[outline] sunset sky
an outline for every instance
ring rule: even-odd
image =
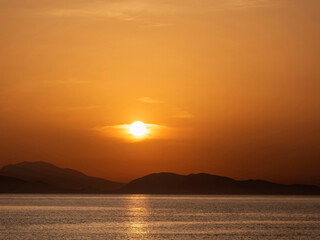
[[[283,183],[293,183],[320,184],[320,0],[93,0],[0,0],[0,166],[25,161],[44,161],[82,171],[86,174],[124,182],[154,172],[172,172],[184,174],[204,172],[240,179],[263,179]],[[129,125],[136,120],[145,123],[150,133],[138,140],[128,132]]]

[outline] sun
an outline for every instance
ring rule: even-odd
[[[138,121],[136,121],[132,123],[129,128],[129,133],[135,136],[136,137],[142,137],[147,134],[148,131],[147,130],[146,124],[142,123],[144,122]]]

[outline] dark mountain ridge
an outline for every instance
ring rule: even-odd
[[[254,180],[238,181],[231,178],[220,176],[203,173],[186,175],[182,175],[170,173],[154,173],[132,181],[123,187],[119,192],[138,194],[138,193],[151,194],[254,194],[287,195],[320,195],[320,187],[307,185],[301,185],[297,184],[293,185],[289,185],[279,184],[261,180]]]
[[[320,187],[308,185],[289,185],[279,184],[261,180],[252,180],[238,181],[231,178],[203,173],[184,175],[163,172],[161,173],[154,173],[134,180],[127,184],[118,183],[99,178],[88,176],[76,170],[65,168],[61,168],[49,163],[43,162],[22,162],[20,163],[7,165],[0,169],[0,193],[110,193],[133,194],[259,194],[282,195],[320,195]]]
[[[101,178],[93,177],[88,176],[78,171],[71,169],[65,168],[61,168],[49,163],[43,162],[22,162],[20,163],[7,165],[0,169],[0,175],[14,178],[22,180],[31,184],[40,183],[47,185],[51,189],[50,191],[65,193],[68,192],[73,193],[81,193],[110,192],[123,186],[123,184],[107,180]]]
[[[30,182],[15,178],[11,177],[4,176],[0,176],[0,193],[67,193],[67,191],[44,183],[39,181],[34,182]]]

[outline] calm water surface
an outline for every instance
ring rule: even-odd
[[[155,195],[0,195],[0,239],[150,239],[283,239],[320,239],[320,197],[308,197],[222,196],[177,196]]]

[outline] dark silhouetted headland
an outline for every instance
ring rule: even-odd
[[[182,175],[171,173],[154,173],[135,180],[127,184],[118,183],[103,179],[89,176],[75,170],[64,168],[60,168],[54,165],[43,162],[23,162],[21,163],[8,165],[0,169],[0,193],[117,193],[140,194],[243,194],[298,195],[320,195],[320,187],[307,185],[288,185],[280,184],[259,180],[254,180],[238,181],[231,178],[203,173],[186,175]]]
[[[43,162],[24,162],[16,164],[11,164],[3,167],[0,171],[0,175],[9,177],[13,177],[9,183],[13,186],[9,188],[11,192],[30,192],[29,188],[33,186],[33,192],[37,192],[37,188],[39,193],[54,193],[52,192],[61,193],[104,193],[113,191],[122,187],[123,184],[99,178],[88,176],[76,170],[65,168],[61,168],[49,163]],[[5,185],[1,182],[10,180],[0,179],[0,186]],[[25,181],[22,183],[15,182],[15,180]],[[30,186],[28,188],[24,187],[27,182]],[[4,192],[1,187],[0,192]]]
[[[293,195],[301,195],[305,194],[312,195],[316,195],[320,194],[320,188],[316,186],[304,185],[285,185],[259,180],[254,180],[238,181],[231,178],[203,173],[186,175],[180,175],[172,173],[154,173],[135,180],[129,183],[122,188],[121,191],[127,193],[163,194],[252,194]]]

